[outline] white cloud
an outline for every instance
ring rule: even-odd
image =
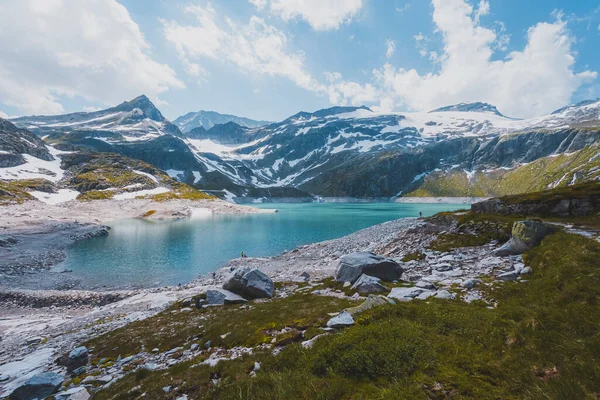
[[[88,106],[83,106],[83,108],[82,108],[84,112],[92,112],[99,111],[103,109],[102,107]]]
[[[63,105],[56,99],[60,96],[81,96],[87,100],[108,104],[114,104],[143,93],[156,100],[159,95],[170,88],[183,88],[183,84],[169,66],[154,61],[149,54],[150,48],[137,25],[131,18],[126,8],[113,0],[91,0],[87,1],[71,0],[24,0],[0,2],[0,67],[0,102],[17,108],[25,114],[52,114],[64,112]]]
[[[391,58],[395,52],[396,48],[396,42],[390,39],[387,39],[386,42],[386,58]]]
[[[341,25],[350,21],[358,14],[363,5],[363,0],[270,0],[270,12],[286,21],[299,18],[307,22],[314,30],[321,31],[338,29]]]
[[[9,115],[5,113],[0,110],[0,118],[6,119],[10,118],[7,116]]]
[[[406,3],[404,6],[400,7],[396,7],[396,11],[402,13],[410,9],[411,8],[411,4],[410,3]]]
[[[248,0],[251,4],[255,6],[259,11],[265,8],[267,4],[267,0]]]
[[[490,12],[490,6],[488,1],[486,0],[480,0],[479,6],[478,7],[474,14],[474,23],[478,25],[480,21],[480,17],[483,16],[488,15]]]
[[[397,68],[388,63],[374,72],[378,101],[382,109],[408,108],[425,111],[441,106],[462,102],[483,101],[496,105],[504,114],[521,117],[527,117],[545,114],[568,103],[573,93],[583,84],[596,78],[597,73],[590,71],[575,73],[573,69],[575,58],[572,48],[573,40],[564,21],[559,18],[552,23],[543,22],[531,27],[527,33],[527,43],[523,50],[511,52],[505,60],[492,60],[493,50],[498,38],[495,32],[476,23],[472,7],[463,0],[433,0],[434,11],[433,20],[444,41],[443,51],[436,56],[441,68],[438,73],[421,74],[414,69]],[[414,37],[417,43],[425,42],[425,36],[421,34]]]
[[[174,45],[178,52],[179,56],[186,67],[186,71],[196,77],[196,71],[204,71],[200,63],[203,58],[207,58],[232,63],[244,72],[259,75],[279,76],[289,79],[302,88],[321,93],[325,93],[325,88],[316,81],[307,71],[304,65],[302,53],[288,51],[288,39],[284,32],[268,24],[262,19],[256,16],[252,16],[247,25],[238,25],[226,18],[222,20],[218,18],[215,12],[210,6],[204,7],[194,5],[186,8],[186,12],[196,17],[196,25],[181,25],[175,21],[162,21],[164,35],[167,41]]]

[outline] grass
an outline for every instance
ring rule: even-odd
[[[182,199],[198,201],[199,200],[213,200],[217,198],[204,192],[200,191],[182,183],[175,182],[171,184],[172,191],[154,195],[150,197],[153,201],[160,202],[177,199]]]
[[[124,356],[155,347],[164,350],[210,340],[213,347],[255,346],[273,343],[284,348],[276,357],[269,350],[259,350],[235,360],[221,362],[214,367],[199,364],[209,355],[204,355],[162,371],[137,370],[96,395],[94,399],[125,399],[138,397],[171,399],[185,393],[192,398],[232,399],[371,399],[597,399],[600,395],[600,242],[560,231],[545,238],[540,245],[524,254],[524,262],[534,270],[526,281],[480,286],[488,298],[496,300],[497,307],[491,308],[482,302],[468,303],[433,299],[380,306],[354,316],[356,324],[352,327],[316,340],[312,348],[306,350],[297,342],[318,336],[330,313],[357,304],[349,301],[306,294],[298,294],[265,302],[250,303],[248,307],[232,306],[180,312],[178,305],[156,316],[113,331],[88,342],[94,358]],[[463,213],[459,214],[445,213],[442,218],[456,222],[458,234],[442,234],[430,247],[440,251],[506,239],[517,217]],[[330,278],[314,288],[330,288],[353,294],[350,289]],[[255,362],[261,362],[261,368],[254,377],[249,376]],[[160,388],[171,385],[174,391],[166,395]],[[406,257],[417,259],[422,256],[417,252]]]
[[[149,210],[145,213],[144,213],[142,217],[145,218],[149,217],[155,214],[156,212],[156,210]]]
[[[303,330],[313,327],[324,326],[331,312],[338,312],[355,303],[345,300],[322,296],[296,294],[285,299],[277,299],[267,302],[253,303],[250,307],[242,308],[238,305],[219,307],[213,307],[185,312],[181,312],[175,307],[143,321],[138,321],[89,341],[85,345],[94,349],[94,358],[108,357],[113,359],[119,356],[125,357],[141,351],[142,344],[147,349],[159,348],[162,352],[194,342],[205,343],[210,340],[213,347],[231,348],[237,346],[255,346],[270,342],[276,336],[273,332],[288,328]]]
[[[0,180],[0,204],[19,203],[19,204],[25,201],[35,199],[27,192],[32,191],[38,191],[50,193],[54,192],[56,188],[53,183],[45,179],[41,179],[9,180]]]
[[[425,259],[427,257],[421,251],[417,251],[415,252],[409,253],[405,255],[402,259],[403,262],[416,261],[420,261]]]
[[[77,200],[81,201],[85,201],[104,200],[111,199],[115,196],[115,192],[110,190],[92,190],[81,194],[77,196]]]

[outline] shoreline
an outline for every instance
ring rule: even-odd
[[[392,202],[400,203],[413,204],[465,204],[465,205],[479,202],[490,199],[486,197],[400,197],[392,200]]]

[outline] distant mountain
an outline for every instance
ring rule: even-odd
[[[491,113],[503,117],[505,116],[499,112],[496,107],[487,103],[477,102],[473,103],[459,103],[459,104],[442,107],[431,111],[432,113],[437,112],[447,112],[451,111],[466,112],[470,112]]]
[[[208,130],[214,126],[220,124],[225,124],[230,122],[234,122],[238,125],[250,128],[258,128],[272,123],[268,121],[259,121],[227,114],[223,114],[213,111],[206,111],[202,110],[197,112],[191,112],[179,117],[172,122],[179,127],[182,132],[188,132],[195,128],[202,127]]]
[[[109,142],[147,140],[167,134],[181,136],[181,133],[177,127],[169,122],[144,94],[130,101],[124,102],[118,106],[95,112],[82,112],[53,116],[33,116],[16,118],[11,120],[15,125],[32,131],[41,136],[48,134],[83,132],[89,132],[92,137],[101,138]]]
[[[50,153],[42,140],[32,133],[24,129],[20,129],[10,122],[0,118],[0,168],[13,167],[26,163],[26,155],[48,161],[52,161],[54,158]]]
[[[108,110],[53,117],[27,117],[14,120],[23,126],[30,126],[47,141],[66,151],[73,146],[84,146],[96,151],[111,152],[142,160],[166,171],[170,176],[195,187],[237,201],[261,201],[281,197],[299,197],[310,199],[311,195],[329,197],[390,198],[407,194],[445,196],[459,193],[500,194],[510,190],[521,192],[553,185],[564,185],[596,178],[600,131],[600,101],[586,102],[564,108],[550,115],[524,120],[506,118],[494,106],[483,103],[466,103],[439,108],[430,112],[380,113],[365,107],[333,107],[312,112],[300,112],[282,121],[257,128],[249,128],[232,121],[206,128],[198,126],[182,134],[176,126],[169,123],[147,99],[139,98]],[[153,126],[158,123],[163,129],[136,135],[138,126]],[[137,124],[130,124],[127,117],[132,112],[138,117]],[[552,164],[564,160],[563,155],[571,155],[565,166]],[[537,171],[521,167],[527,164],[535,165]],[[593,157],[584,163],[576,157]],[[553,170],[552,176],[544,175],[546,170]]]

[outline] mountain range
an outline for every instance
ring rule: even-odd
[[[141,160],[166,171],[171,177],[205,191],[239,202],[289,198],[311,200],[317,197],[340,197],[388,199],[403,196],[489,196],[518,193],[598,179],[600,175],[600,100],[588,101],[564,107],[546,116],[523,120],[506,117],[492,105],[484,103],[465,103],[439,108],[430,112],[378,113],[366,107],[334,107],[313,112],[300,112],[280,122],[251,127],[229,120],[224,123],[203,122],[201,113],[189,113],[169,123],[147,97],[141,96],[107,110],[47,117],[43,116],[23,117],[11,120],[18,128],[31,131],[58,149],[70,151],[82,148],[99,152],[110,152]]]
[[[221,114],[217,112],[201,110],[197,112],[191,112],[177,118],[173,122],[183,132],[187,132],[200,127],[205,129],[209,129],[216,125],[232,122],[238,125],[250,128],[256,128],[270,124],[272,122],[266,121],[259,121],[228,114]]]

